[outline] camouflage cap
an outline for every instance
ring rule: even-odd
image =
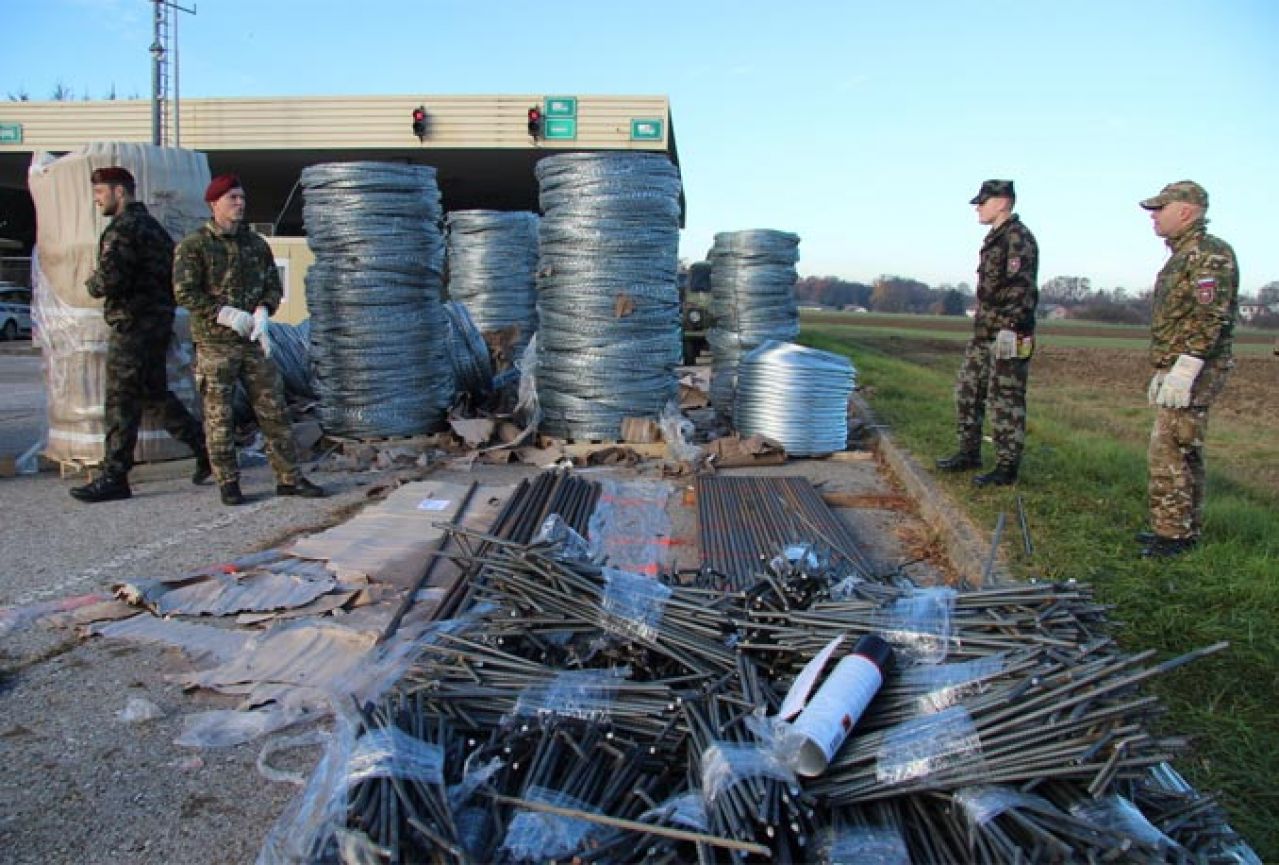
[[[1183,180],[1168,184],[1155,196],[1141,201],[1140,206],[1148,210],[1158,209],[1169,203],[1180,201],[1206,208],[1208,207],[1208,194],[1201,185],[1189,180]]]
[[[1005,197],[1015,200],[1014,182],[1010,180],[991,179],[983,182],[976,196],[969,203],[976,206],[993,197]]]

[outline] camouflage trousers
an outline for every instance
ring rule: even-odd
[[[1204,449],[1210,404],[1221,394],[1234,363],[1229,357],[1206,362],[1192,389],[1191,406],[1184,409],[1157,407],[1148,450],[1148,499],[1151,528],[1158,535],[1169,538],[1198,538],[1202,532],[1204,503],[1206,489]]]
[[[991,340],[971,339],[966,348],[963,363],[959,371],[955,387],[959,449],[967,453],[980,454],[982,429],[987,406],[991,412],[992,433],[998,462],[1012,467],[1019,464],[1025,442],[1026,408],[1026,392],[1029,368],[1029,359],[994,360]]]
[[[174,438],[198,453],[204,448],[204,437],[200,423],[168,388],[166,374],[166,354],[172,334],[171,320],[161,320],[152,324],[120,330],[112,328],[108,341],[104,400],[105,434],[104,474],[120,477],[128,474],[134,464],[134,454],[140,425],[145,411],[157,412],[163,428]]]
[[[281,376],[275,362],[264,356],[257,343],[209,343],[197,345],[196,381],[203,400],[208,451],[215,481],[221,485],[240,479],[234,447],[233,396],[236,383],[242,382],[266,442],[267,454],[278,483],[293,484],[298,479],[297,456],[290,426],[284,410],[285,403]]]

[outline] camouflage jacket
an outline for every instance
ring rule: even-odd
[[[112,327],[121,330],[153,325],[162,329],[171,326],[175,305],[173,289],[171,284],[174,246],[170,235],[141,202],[133,201],[105,227],[99,241],[97,266],[86,283],[88,294],[104,301],[104,318]]]
[[[1153,295],[1151,361],[1155,369],[1168,369],[1181,353],[1205,359],[1231,356],[1234,324],[1238,314],[1237,295],[1239,276],[1235,253],[1228,244],[1206,232],[1206,222],[1201,220],[1193,224],[1179,236],[1166,240],[1172,254],[1159,273]]]
[[[1015,214],[987,233],[981,249],[978,269],[977,308],[974,324],[974,337],[981,339],[992,339],[1000,329],[1010,329],[1023,336],[1034,334],[1037,299],[1038,248],[1034,236]]]
[[[238,333],[216,322],[220,306],[230,306],[251,313],[261,304],[273,315],[282,298],[283,291],[272,253],[265,240],[241,223],[234,233],[226,234],[211,220],[182,240],[175,253],[173,280],[177,301],[190,310],[193,338],[198,343],[236,343],[241,341]]]

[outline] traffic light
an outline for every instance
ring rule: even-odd
[[[542,129],[542,112],[540,108],[536,106],[531,106],[527,112],[527,127],[529,136],[535,139],[540,137]]]
[[[418,137],[420,141],[424,140],[426,136],[426,111],[424,107],[420,105],[412,111],[412,123],[413,133]]]

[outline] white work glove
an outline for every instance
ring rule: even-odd
[[[1192,387],[1204,363],[1201,359],[1185,354],[1179,356],[1172,368],[1165,376],[1156,396],[1157,405],[1169,408],[1187,408],[1190,404]]]
[[[221,306],[217,315],[217,323],[233,330],[243,338],[249,339],[254,327],[254,317],[248,313],[235,307]]]
[[[1014,331],[1007,329],[1001,329],[996,336],[993,347],[993,358],[998,359],[1015,359],[1017,355],[1017,336]]]
[[[250,341],[257,341],[261,344],[265,357],[271,357],[271,346],[269,332],[269,313],[265,306],[259,305],[255,310],[252,317],[253,327],[249,337]]]
[[[1166,373],[1157,370],[1153,375],[1148,387],[1148,404],[1154,406],[1156,402],[1159,390],[1163,383]]]

